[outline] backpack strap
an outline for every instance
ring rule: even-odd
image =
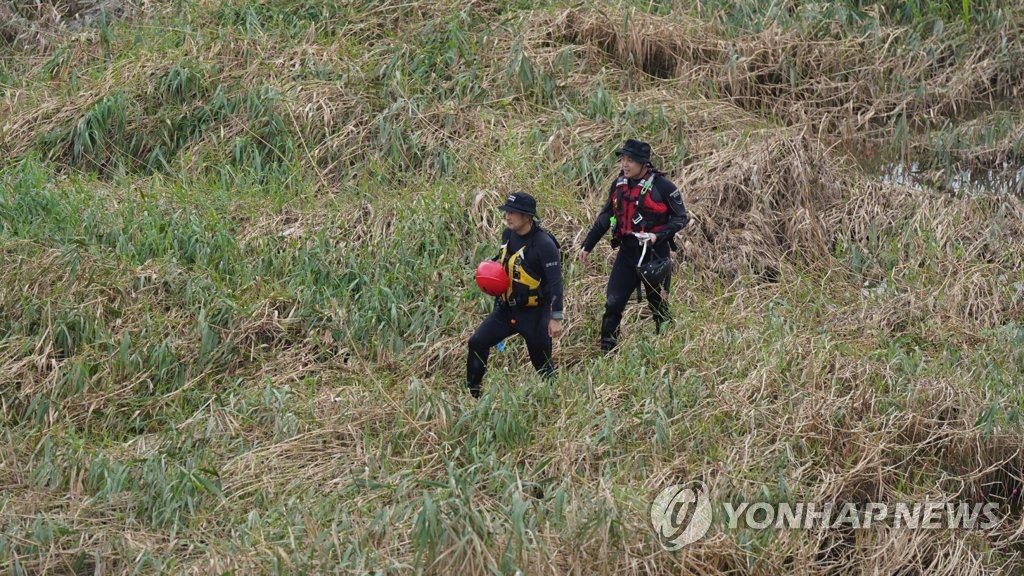
[[[558,240],[551,232],[546,229],[541,227],[539,224],[534,224],[537,228],[537,233],[543,233],[547,235],[552,241],[556,247],[559,254],[560,263],[562,263],[562,253],[561,246]],[[532,236],[529,241],[527,245],[527,250],[532,249],[533,245],[536,240],[536,236]]]

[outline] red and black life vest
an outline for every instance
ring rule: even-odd
[[[633,232],[644,232],[657,233],[668,224],[670,217],[670,209],[664,199],[652,197],[654,179],[662,173],[652,169],[646,177],[640,180],[633,186],[629,186],[629,180],[624,176],[620,175],[611,194],[611,201],[616,224],[613,227],[613,240],[620,241]]]

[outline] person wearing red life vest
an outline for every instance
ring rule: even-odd
[[[552,357],[552,339],[561,335],[563,316],[563,289],[560,250],[554,237],[541,227],[537,215],[536,201],[531,194],[517,192],[508,196],[506,203],[499,208],[505,212],[506,228],[503,233],[498,255],[494,260],[504,269],[504,275],[490,269],[493,264],[482,263],[477,272],[477,282],[481,289],[495,297],[495,306],[469,339],[467,365],[467,387],[474,398],[479,398],[482,393],[482,382],[491,348],[513,334],[520,334],[525,340],[529,356],[534,368],[546,378],[554,376],[555,367]]]
[[[630,139],[615,153],[619,156],[620,173],[611,186],[603,208],[594,221],[577,257],[585,265],[589,254],[608,230],[612,231],[611,245],[619,249],[607,285],[605,310],[601,325],[601,351],[608,352],[616,346],[622,314],[631,294],[642,285],[646,290],[647,299],[655,320],[657,332],[670,318],[669,307],[664,294],[668,292],[671,277],[670,266],[675,234],[686,226],[688,219],[681,193],[669,179],[651,163],[651,146],[646,142]],[[660,271],[652,282],[645,267],[653,267]]]

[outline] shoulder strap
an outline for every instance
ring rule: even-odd
[[[538,228],[536,233],[538,234],[542,233],[548,236],[554,244],[559,254],[559,259],[564,262],[564,256],[561,249],[561,245],[557,238],[549,231],[538,224],[534,224]],[[536,239],[536,236],[531,236],[527,248],[531,250]]]
[[[657,180],[660,178],[664,178],[664,172],[652,168],[651,184],[649,190],[652,200],[656,202],[662,203],[666,202],[661,190],[657,184]]]
[[[542,229],[543,232],[546,233],[548,237],[552,240],[556,247],[559,251],[561,250],[561,246],[559,241],[558,240],[551,232],[546,229]]]

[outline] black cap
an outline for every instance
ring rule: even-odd
[[[532,216],[536,216],[536,200],[530,194],[523,192],[516,192],[509,195],[505,204],[498,209],[508,212],[516,212]]]
[[[639,140],[627,139],[621,149],[616,152],[616,156],[627,155],[639,163],[646,164],[650,162],[651,148],[648,143]]]

